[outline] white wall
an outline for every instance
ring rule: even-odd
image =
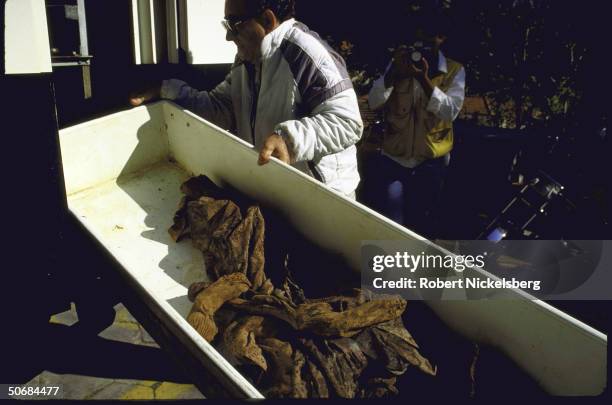
[[[234,44],[225,40],[226,33],[221,24],[224,14],[225,0],[132,0],[132,14],[134,30],[134,51],[136,64],[154,64],[167,60],[172,63],[177,63],[179,58],[177,50],[179,46],[186,52],[188,64],[206,64],[233,63],[237,49]],[[165,24],[161,24],[164,18]]]
[[[187,51],[188,62],[194,64],[206,64],[229,63],[233,63],[236,53],[236,48],[234,44],[225,40],[226,33],[221,24],[224,14],[224,8],[225,0],[181,0],[185,6],[187,25]]]
[[[52,71],[49,39],[48,34],[45,4],[44,0],[7,0],[5,8],[5,73],[10,74],[34,74]]]

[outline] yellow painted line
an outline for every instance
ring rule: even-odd
[[[154,392],[153,388],[140,385],[135,385],[126,392],[120,396],[119,400],[150,400],[155,399]]]
[[[189,390],[193,389],[193,385],[189,384],[179,384],[167,382],[163,382],[160,386],[155,389],[155,399],[161,400],[172,399],[176,399]]]

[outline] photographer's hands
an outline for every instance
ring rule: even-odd
[[[421,61],[416,64],[409,61],[409,56],[406,48],[400,47],[395,51],[391,68],[385,76],[385,87],[387,88],[394,87],[398,81],[413,78],[419,82],[428,97],[431,97],[435,87],[432,83],[429,77],[429,64],[426,58],[423,57]]]
[[[415,64],[411,64],[409,69],[410,69],[411,76],[415,78],[421,85],[424,91],[429,99],[433,93],[435,87],[431,81],[429,75],[429,64],[426,58],[423,57],[421,61],[421,66],[419,69]]]
[[[408,67],[406,68],[408,77],[415,77],[418,81],[424,78],[428,78],[429,70],[429,64],[427,60],[423,57],[419,63],[420,67],[413,63],[409,63]]]

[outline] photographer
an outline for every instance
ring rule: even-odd
[[[384,107],[385,127],[380,153],[370,157],[367,172],[363,174],[363,198],[365,203],[384,215],[426,237],[433,238],[435,233],[435,211],[441,192],[453,145],[453,122],[462,108],[465,92],[465,70],[461,64],[444,56],[440,49],[447,39],[449,25],[444,17],[438,15],[421,28],[417,28],[411,41],[397,48],[383,76],[376,80],[369,94],[369,104],[373,111]]]

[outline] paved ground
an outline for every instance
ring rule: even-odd
[[[63,391],[61,395],[65,399],[83,400],[90,399],[127,399],[141,400],[200,399],[205,398],[194,385],[167,381],[125,379],[66,373],[62,374],[45,370],[23,386],[26,387],[61,386]],[[130,347],[124,345],[133,345],[132,351],[137,352],[147,348],[157,355],[161,351],[159,347],[151,337],[121,303],[115,306],[116,315],[114,323],[108,328],[97,335],[106,341],[123,343],[122,347],[129,349],[120,353],[129,353]],[[51,317],[50,323],[55,325],[72,326],[78,322],[78,315],[74,306],[69,310]],[[117,356],[113,361],[117,364],[117,372],[132,369],[137,371],[138,367],[128,363],[135,361],[128,355],[122,355],[108,347],[108,356]],[[91,374],[105,374],[97,371],[94,363],[88,368]],[[107,347],[98,345],[96,350]],[[108,373],[108,367],[104,367],[104,373]],[[106,353],[96,353],[103,357]]]

